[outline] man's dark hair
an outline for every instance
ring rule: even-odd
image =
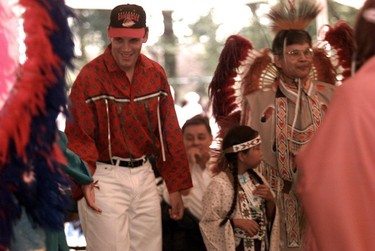
[[[296,30],[290,29],[292,30],[282,30],[277,33],[273,41],[272,46],[272,51],[274,55],[277,55],[282,56],[284,53],[284,42],[286,47],[293,44],[301,44],[308,43],[311,48],[312,44],[312,39],[310,35],[307,31],[303,30]]]
[[[209,133],[212,134],[211,128],[209,124],[209,119],[207,116],[199,114],[187,120],[182,127],[182,133],[184,133],[186,127],[194,125],[204,125]]]

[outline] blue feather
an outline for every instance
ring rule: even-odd
[[[1,169],[0,178],[0,250],[4,247],[9,247],[13,232],[12,225],[21,217],[21,205],[33,223],[43,228],[53,230],[63,230],[64,217],[69,205],[69,196],[66,192],[70,182],[62,171],[62,166],[53,157],[53,145],[56,139],[57,131],[56,119],[61,110],[66,111],[67,100],[65,75],[67,67],[73,68],[74,48],[73,36],[68,23],[68,17],[75,17],[72,9],[66,6],[64,1],[58,0],[45,1],[41,0],[37,1],[39,5],[47,9],[50,17],[59,29],[52,32],[49,38],[55,55],[59,57],[62,62],[58,69],[54,69],[56,82],[45,92],[44,100],[46,111],[42,111],[32,118],[30,136],[25,151],[27,161],[16,154],[14,142],[10,142],[8,163]],[[43,72],[43,68],[38,71]]]

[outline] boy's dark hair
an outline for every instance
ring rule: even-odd
[[[301,44],[308,43],[312,48],[312,39],[310,35],[307,31],[303,30],[296,30],[290,29],[292,30],[282,30],[277,33],[273,41],[272,46],[272,51],[274,55],[276,55],[283,56],[284,52],[284,42],[286,47],[293,44]]]
[[[199,114],[187,120],[182,127],[182,132],[183,134],[186,128],[186,127],[196,125],[204,125],[209,133],[210,134],[212,134],[211,128],[209,123],[209,119],[207,116],[200,114]]]

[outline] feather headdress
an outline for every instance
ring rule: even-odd
[[[281,30],[287,30],[291,29],[298,30],[303,30],[314,20],[321,10],[322,8],[317,2],[313,1],[294,1],[290,0],[286,2],[284,1],[281,2],[272,7],[268,15],[272,22],[271,26],[273,31],[276,33]]]
[[[342,81],[347,78],[351,76],[351,63],[352,57],[354,53],[355,47],[353,38],[354,36],[354,31],[346,22],[340,21],[333,27],[328,25],[324,27],[326,31],[323,35],[323,41],[327,42],[331,48],[333,52],[331,58],[332,56],[333,65],[336,69],[336,71],[342,75],[340,80]]]

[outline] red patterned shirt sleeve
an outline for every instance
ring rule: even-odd
[[[85,102],[85,94],[84,85],[88,85],[90,82],[90,76],[93,74],[88,74],[87,70],[82,70],[73,85],[71,91],[69,109],[70,115],[67,120],[65,132],[68,138],[68,148],[77,154],[84,162],[88,164],[91,174],[94,174],[98,157],[97,151],[94,138],[95,124],[97,123],[95,114],[90,107],[90,105]]]
[[[164,143],[165,147],[166,161],[163,161],[161,153],[158,159],[158,164],[160,172],[166,183],[169,193],[193,187],[192,186],[190,171],[183,141],[182,132],[179,126],[174,106],[174,102],[170,90],[168,82],[165,81],[164,89],[168,94],[167,96],[162,98],[160,102],[160,107],[162,130],[165,141]]]

